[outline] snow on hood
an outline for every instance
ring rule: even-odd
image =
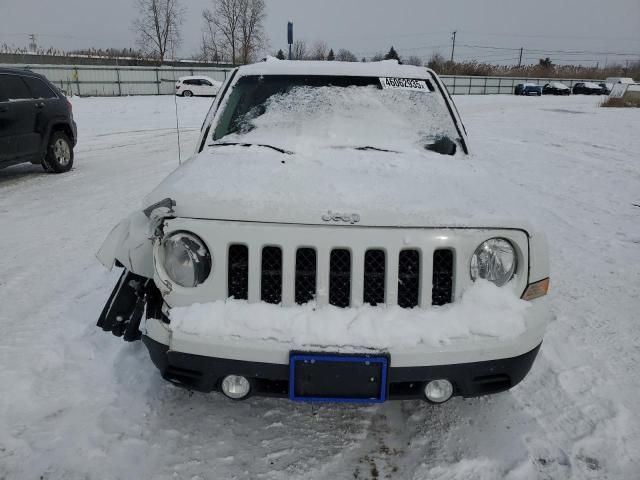
[[[497,287],[489,282],[481,280],[469,287],[459,303],[431,309],[403,309],[397,306],[365,306],[354,308],[341,308],[328,306],[318,309],[314,303],[285,308],[265,303],[250,304],[244,301],[228,300],[171,309],[171,329],[182,334],[201,337],[213,336],[218,340],[240,338],[254,340],[268,340],[286,343],[293,349],[313,346],[334,347],[339,350],[349,347],[383,349],[423,346],[439,346],[478,336],[502,339],[513,338],[523,333],[526,328],[525,314],[531,304],[516,297],[509,289]]]
[[[357,150],[350,148],[319,148],[314,152],[285,154],[263,147],[219,146],[209,148],[191,158],[166,178],[145,200],[145,207],[167,197],[176,200],[175,213],[180,217],[283,223],[322,224],[322,216],[329,211],[359,215],[361,226],[453,227],[458,226],[524,228],[523,222],[512,220],[527,217],[515,211],[516,202],[508,198],[508,186],[502,187],[494,175],[473,158],[465,155],[448,156],[420,149],[399,153]]]

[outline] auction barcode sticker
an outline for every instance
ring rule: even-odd
[[[380,77],[380,81],[383,89],[397,89],[428,92],[430,91],[425,80],[407,78],[387,77]]]

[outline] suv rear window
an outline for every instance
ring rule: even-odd
[[[27,84],[30,89],[32,94],[32,98],[39,99],[44,99],[57,98],[57,96],[49,86],[44,82],[40,79],[33,77],[22,77]]]
[[[9,101],[14,100],[21,100],[32,99],[31,94],[26,84],[20,76],[11,74],[0,74],[0,84]]]

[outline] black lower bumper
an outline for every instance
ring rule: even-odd
[[[436,379],[447,379],[454,385],[454,396],[472,397],[496,393],[510,389],[521,381],[529,371],[538,353],[540,344],[536,348],[520,356],[503,359],[478,362],[446,365],[411,367],[393,367],[391,360],[388,377],[386,398],[393,400],[424,398],[423,391],[426,382]],[[222,379],[229,374],[241,375],[249,379],[252,385],[251,391],[252,395],[281,397],[289,397],[289,365],[232,360],[170,351],[167,346],[143,335],[142,339],[150,354],[152,361],[158,368],[165,379],[177,385],[190,389],[204,392],[219,391]]]

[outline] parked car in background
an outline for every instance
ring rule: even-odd
[[[573,87],[572,94],[598,95],[602,94],[602,87],[596,83],[590,82],[577,82]]]
[[[205,76],[188,76],[186,77],[180,77],[176,83],[176,95],[187,97],[196,96],[216,96],[218,91],[222,84],[222,83]]]
[[[610,94],[613,87],[613,84],[609,83],[605,83],[603,82],[598,84],[601,88],[601,94],[605,95],[609,95]]]
[[[548,95],[570,95],[571,89],[566,85],[562,83],[558,82],[550,82],[552,83],[545,84],[543,88],[543,94]]]
[[[520,84],[516,85],[514,92],[515,95],[533,95],[542,96],[542,87],[536,84],[530,83]]]
[[[73,149],[77,141],[77,129],[72,113],[72,105],[62,93],[43,76],[27,70],[6,68],[0,68],[0,168],[22,163],[41,164],[45,170],[57,173],[66,172],[72,168],[74,157]]]

